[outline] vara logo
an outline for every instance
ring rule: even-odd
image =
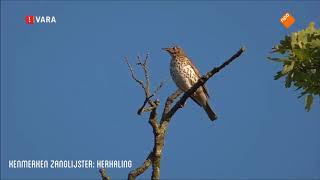
[[[55,16],[26,16],[25,19],[26,24],[49,24],[56,23],[56,19]]]

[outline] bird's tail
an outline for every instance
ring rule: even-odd
[[[207,114],[211,121],[212,120],[213,121],[217,119],[217,116],[210,106],[208,102],[207,102],[205,106],[203,107]]]

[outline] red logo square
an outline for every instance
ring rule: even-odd
[[[34,24],[34,16],[26,16],[25,19],[26,20],[26,24]]]

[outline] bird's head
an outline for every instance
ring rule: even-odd
[[[163,50],[168,52],[172,57],[185,56],[186,56],[182,48],[177,46],[173,46],[173,47],[166,48],[162,48]]]

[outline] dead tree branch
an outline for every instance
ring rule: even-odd
[[[125,58],[125,62],[127,65],[131,74],[132,79],[138,83],[143,90],[145,95],[145,99],[144,102],[140,108],[138,109],[137,114],[140,115],[144,112],[146,112],[150,111],[158,105],[154,103],[155,102],[151,100],[153,96],[155,96],[162,87],[163,86],[163,82],[161,82],[159,86],[156,89],[153,94],[151,94],[150,85],[150,77],[148,67],[148,61],[149,55],[147,54],[143,62],[141,60],[140,56],[137,56],[137,65],[141,67],[144,73],[145,78],[145,82],[137,78],[134,70],[129,62],[127,58]],[[147,103],[151,106],[148,107],[145,107]]]
[[[131,171],[128,176],[128,180],[133,180],[138,176],[145,172],[150,166],[152,162],[152,157],[153,155],[151,151],[146,159],[143,164],[144,165],[142,165],[134,170]]]
[[[162,114],[160,120],[158,120],[157,115],[157,110],[159,106],[160,102],[158,99],[153,99],[163,85],[162,81],[152,94],[150,88],[150,75],[148,67],[148,62],[149,54],[145,58],[143,62],[138,55],[138,61],[137,65],[141,67],[144,73],[145,82],[137,78],[133,69],[125,57],[125,61],[128,66],[132,79],[138,83],[142,88],[145,95],[145,99],[143,105],[139,108],[138,113],[140,115],[145,112],[150,112],[149,123],[153,129],[154,139],[154,146],[152,150],[147,157],[142,165],[131,171],[128,175],[128,180],[133,180],[137,177],[143,173],[152,165],[152,179],[155,180],[160,179],[160,167],[162,152],[164,145],[164,141],[166,133],[169,123],[171,119],[174,115],[182,106],[187,100],[199,87],[203,85],[212,77],[219,72],[242,54],[245,50],[244,48],[240,48],[235,54],[219,66],[214,68],[199,79],[197,83],[192,86],[188,91],[184,93],[180,99],[172,106],[173,102],[184,92],[177,90],[169,96],[167,97]],[[110,179],[103,170],[100,170],[100,173],[103,180],[110,180]],[[150,106],[146,107],[148,103]]]
[[[102,180],[111,180],[111,179],[108,175],[107,177],[106,170],[104,169],[99,169],[99,172],[101,176]]]

